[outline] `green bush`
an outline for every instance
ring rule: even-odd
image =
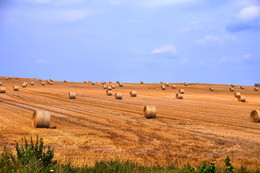
[[[11,150],[4,147],[4,149],[1,154],[0,163],[0,172],[17,172],[19,169],[19,172],[49,172],[52,166],[56,164],[57,162],[58,161],[53,161],[54,153],[54,149],[53,149],[49,146],[44,145],[43,138],[38,139],[40,138],[36,134],[35,144],[31,136],[29,144],[26,138],[22,138],[22,143],[19,145],[16,141],[16,155],[13,154]]]

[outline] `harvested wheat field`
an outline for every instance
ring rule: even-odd
[[[119,100],[107,95],[101,82],[93,84],[81,82],[77,83],[73,82],[53,81],[53,86],[46,83],[45,87],[38,79],[14,78],[5,81],[5,77],[1,77],[2,86],[6,88],[6,93],[0,93],[0,138],[1,150],[4,145],[15,148],[15,141],[19,142],[22,137],[33,137],[37,134],[44,138],[45,143],[55,148],[55,158],[63,163],[70,162],[74,165],[93,165],[95,161],[106,160],[131,160],[139,164],[148,165],[183,165],[188,162],[193,165],[198,165],[206,161],[222,165],[226,156],[231,156],[233,166],[245,165],[252,168],[260,167],[260,123],[251,122],[250,113],[254,110],[260,110],[260,92],[254,90],[254,86],[244,86],[244,90],[237,86],[233,87],[235,91],[246,97],[246,102],[240,102],[234,97],[234,93],[229,91],[230,85],[198,84],[189,83],[188,87],[181,83],[169,83],[165,90],[161,90],[161,84],[135,83],[137,84],[124,83],[123,87],[116,87],[112,93],[122,93],[123,98]],[[35,110],[49,111],[51,115],[50,128],[34,128],[32,118]],[[152,105],[156,107],[156,118],[148,119],[144,117],[143,110],[145,105]],[[21,86],[23,82],[34,82],[34,85],[30,85],[17,91],[12,90],[14,85]],[[175,99],[179,89],[185,89],[184,99]],[[69,99],[68,94],[71,90],[77,94],[77,99]],[[132,97],[128,93],[133,90],[138,93],[137,97]],[[209,87],[215,88],[214,92],[209,91]],[[172,89],[172,85],[176,85],[176,89]],[[110,85],[117,85],[115,82]]]

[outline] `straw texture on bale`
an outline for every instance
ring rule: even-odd
[[[251,122],[252,121],[258,123],[260,123],[260,110],[253,110],[250,115]]]
[[[165,83],[166,86],[169,86],[169,83]]]
[[[230,90],[232,93],[234,90],[234,88],[231,87]]]
[[[27,83],[24,82],[22,85],[23,88],[26,88],[27,87]]]
[[[241,96],[237,98],[239,99],[238,100],[241,102],[246,102],[246,97],[245,96]]]
[[[242,86],[240,86],[240,89],[244,89],[244,87]]]
[[[118,99],[122,99],[122,93],[115,93],[115,98]]]
[[[144,105],[143,113],[145,118],[149,119],[154,118],[156,118],[156,107],[152,105],[146,105],[145,107]]]
[[[176,86],[174,85],[171,87],[174,89],[176,89]]]
[[[242,96],[241,95],[239,92],[235,92],[234,95],[237,99],[238,98]]]
[[[130,94],[131,97],[136,97],[137,95],[136,91],[131,91]]]
[[[258,88],[254,88],[254,91],[259,91],[259,89]]]
[[[183,95],[179,93],[177,93],[176,96],[177,99],[183,99]]]
[[[209,88],[210,91],[215,91],[215,89],[213,88]]]
[[[112,94],[112,90],[107,90],[106,93],[108,96],[112,96],[113,92]]]
[[[108,89],[108,86],[107,85],[103,85],[103,89]]]
[[[14,91],[19,91],[19,86],[14,85],[13,88]]]
[[[45,82],[40,83],[43,85],[45,85]]]
[[[6,91],[5,87],[0,87],[0,93],[6,93]]]
[[[34,85],[34,82],[29,83],[32,85]]]
[[[161,85],[161,89],[164,90],[166,89],[165,85]]]
[[[184,94],[184,90],[182,89],[180,89],[179,92],[180,94]]]
[[[69,92],[69,98],[72,99],[76,99],[76,95],[75,92]]]
[[[114,89],[116,88],[115,85],[112,85],[111,88]]]
[[[53,85],[53,82],[49,82],[49,85]]]
[[[46,111],[42,111],[36,110],[33,115],[33,127],[38,128],[49,128],[50,124],[51,117],[50,112]]]
[[[112,86],[110,85],[111,86],[107,86],[107,90],[112,90]]]

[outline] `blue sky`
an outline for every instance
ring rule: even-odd
[[[138,82],[142,80],[146,82],[193,82],[227,84],[233,83],[237,84],[250,85],[260,81],[259,73],[260,61],[260,1],[252,0],[219,0],[215,1],[209,0],[0,0],[0,49],[1,65],[0,76],[36,77],[45,79],[52,78],[56,80],[82,81],[86,80],[97,81],[109,80],[116,81]]]

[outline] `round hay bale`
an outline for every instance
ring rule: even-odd
[[[166,89],[165,85],[161,85],[161,89],[164,90]]]
[[[103,85],[103,89],[108,89],[108,86],[107,85]]]
[[[10,78],[6,77],[5,80],[8,80]]]
[[[240,86],[240,89],[244,89],[244,86]]]
[[[23,84],[22,82],[22,87],[25,88],[27,87],[27,83],[25,81]]]
[[[115,98],[118,99],[122,99],[122,93],[115,93]]]
[[[112,85],[111,88],[114,89],[116,88],[115,85]]]
[[[145,118],[149,119],[154,118],[156,118],[156,107],[152,105],[146,105],[145,107],[144,105],[143,113]]]
[[[112,90],[112,86],[110,84],[108,87],[107,85],[107,90]]]
[[[2,82],[0,82],[0,86],[2,86]]]
[[[104,85],[106,82],[107,81],[103,81],[102,84]]]
[[[166,86],[169,86],[169,83],[165,83]]]
[[[112,83],[112,81],[109,81],[109,83]]]
[[[245,96],[241,96],[237,98],[239,99],[238,100],[241,102],[246,102],[246,97]]]
[[[184,90],[183,89],[179,89],[179,93],[182,94],[184,94]]]
[[[6,93],[6,91],[5,87],[0,87],[0,93]]]
[[[46,111],[42,111],[36,110],[35,112],[34,110],[33,119],[33,127],[38,128],[49,128],[50,124],[50,121],[51,117],[50,112]]]
[[[19,91],[19,86],[15,85],[13,87],[14,92],[15,91]]]
[[[235,87],[235,85],[233,84],[231,84],[231,87]]]
[[[144,84],[144,82],[142,81],[140,81],[140,84]]]
[[[231,87],[229,90],[231,91],[229,92],[234,92],[234,88]]]
[[[34,82],[30,82],[31,85],[34,85]]]
[[[64,80],[64,83],[67,83],[67,80]]]
[[[41,86],[42,84],[44,87],[45,83],[46,82],[41,82]]]
[[[69,92],[69,98],[72,99],[76,99],[76,95],[75,92]]]
[[[19,79],[19,77],[15,77],[15,79]]]
[[[161,81],[160,84],[164,84],[165,83]]]
[[[188,83],[186,82],[185,81],[184,86],[188,86]]]
[[[123,87],[123,84],[119,83],[119,87]]]
[[[258,88],[254,88],[254,91],[259,91],[259,89]]]
[[[183,95],[179,93],[177,93],[176,96],[177,99],[183,99]]]
[[[172,89],[176,89],[176,86],[174,85],[173,84]]]
[[[51,82],[53,82],[53,80],[51,79],[48,80]]]
[[[137,95],[136,91],[130,91],[130,96],[132,97],[136,97]]]
[[[116,81],[116,83],[120,84],[120,81]]]
[[[215,89],[210,87],[209,90],[210,91],[215,91]]]
[[[40,78],[39,81],[42,81]]]
[[[113,93],[112,90],[107,90],[106,93],[108,96],[112,96]]]
[[[234,95],[237,99],[238,98],[242,96],[241,95],[239,92],[235,92]]]
[[[49,82],[49,85],[53,85],[53,82]]]
[[[84,81],[84,83],[87,83],[87,81]]]
[[[260,110],[253,110],[250,115],[250,117],[251,121],[258,123],[260,122]]]
[[[95,83],[93,82],[90,84],[95,85]]]

